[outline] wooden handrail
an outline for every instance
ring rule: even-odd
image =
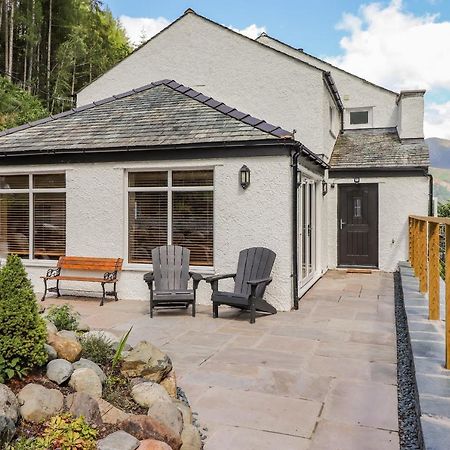
[[[410,215],[409,218],[409,260],[416,276],[419,280],[419,288],[422,293],[428,293],[429,307],[429,311],[428,316],[429,320],[440,320],[440,260],[439,256],[440,246],[440,225],[445,225],[445,341],[445,367],[450,370],[450,218],[419,216]]]

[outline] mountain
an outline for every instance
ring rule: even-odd
[[[429,147],[430,155],[430,171],[433,176],[434,182],[434,194],[440,203],[445,203],[450,201],[450,140],[438,138],[428,138],[426,141]]]
[[[439,138],[427,138],[426,141],[429,147],[430,153],[430,167],[437,168],[450,169],[450,140],[443,139]]]

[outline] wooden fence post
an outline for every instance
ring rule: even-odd
[[[428,289],[428,258],[427,237],[428,239],[427,232],[427,221],[421,221],[420,232],[420,290],[422,293],[426,293]]]
[[[440,291],[439,293],[440,283],[439,258],[439,224],[431,222],[428,225],[428,246],[429,250],[428,277],[429,307],[429,320],[440,320]]]
[[[445,350],[446,354],[445,363],[445,368],[450,370],[450,225],[446,223],[445,228]]]

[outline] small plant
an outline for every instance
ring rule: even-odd
[[[103,391],[102,398],[118,408],[128,413],[135,414],[146,414],[147,410],[132,400],[131,393],[132,386],[130,380],[123,376],[118,371],[114,373],[110,373],[107,377]]]
[[[44,345],[46,341],[46,330],[45,323],[39,315],[35,296],[32,286],[20,259],[17,255],[9,255],[5,265],[0,271],[0,353],[1,357],[0,366],[0,383],[16,376],[21,377],[34,367],[45,364],[47,357]]]
[[[123,349],[124,349],[128,339],[133,327],[130,327],[130,328],[126,334],[120,340],[114,356],[112,360],[112,367],[113,371],[114,369],[120,361],[122,359],[122,355]]]
[[[58,330],[63,330],[76,331],[79,324],[79,314],[73,310],[71,306],[67,305],[54,305],[50,307],[46,316],[48,320],[54,324]]]
[[[81,338],[82,352],[83,357],[92,361],[102,366],[106,366],[110,364],[115,354],[113,346],[111,342],[103,337],[99,336],[89,336]]]
[[[11,443],[6,446],[5,450],[39,450],[39,448],[37,447],[34,439],[21,437],[15,441]]]
[[[82,416],[74,418],[69,414],[63,414],[52,417],[46,424],[46,427],[42,435],[33,442],[37,450],[95,450],[97,437],[98,432],[88,424]]]

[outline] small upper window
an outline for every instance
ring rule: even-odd
[[[367,125],[369,122],[369,112],[370,111],[367,110],[363,111],[351,111],[350,114],[350,124],[353,125]]]

